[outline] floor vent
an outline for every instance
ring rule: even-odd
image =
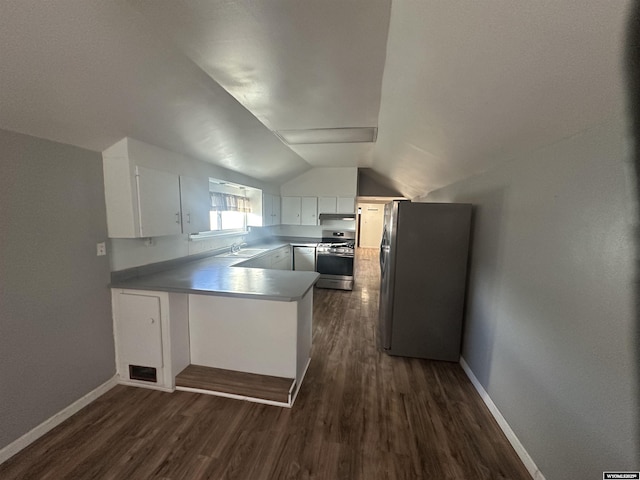
[[[135,380],[151,382],[157,383],[157,372],[156,368],[152,367],[139,366],[135,365],[129,365],[129,375],[130,379]]]

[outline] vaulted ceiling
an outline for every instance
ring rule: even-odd
[[[302,0],[108,0],[22,0],[0,3],[0,127],[99,151],[128,136],[234,170],[268,182],[281,183],[313,167],[364,166],[387,178],[403,194],[412,197],[488,169],[515,156],[573,134],[623,109],[622,57],[627,1],[531,0]],[[376,143],[286,145],[274,132],[279,130],[378,126]]]

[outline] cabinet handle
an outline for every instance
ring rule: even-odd
[[[178,211],[176,214],[176,223],[179,224],[180,222],[180,214]]]
[[[187,223],[190,224],[190,213],[187,213]]]
[[[154,318],[150,318],[150,323],[153,324],[155,323],[155,319]]]

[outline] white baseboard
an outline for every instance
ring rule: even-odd
[[[289,408],[291,408],[291,404],[287,402],[280,402],[242,395],[234,394],[229,393],[190,387],[177,386],[175,391],[182,391],[209,395],[222,397],[268,405]]]
[[[16,440],[0,450],[0,464],[4,462],[23,449],[41,437],[86,406],[118,384],[117,377],[115,376],[82,397],[61,411],[55,414]]]
[[[155,384],[150,383],[131,381],[125,378],[122,378],[117,375],[117,383],[121,385],[139,388],[142,388],[171,393],[176,390],[174,389],[176,388],[153,385]]]
[[[296,399],[302,385],[302,383],[305,377],[311,361],[310,357],[307,361],[305,368],[299,382],[295,385],[295,389],[293,397],[291,400],[291,405],[292,407]]]
[[[545,478],[538,468],[533,460],[515,434],[488,394],[473,373],[463,357],[460,357],[460,364],[475,388],[478,392],[510,443],[534,480],[545,480]]]

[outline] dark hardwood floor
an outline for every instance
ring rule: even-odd
[[[118,386],[0,466],[1,480],[74,479],[189,479],[275,479],[369,480],[376,479],[491,479],[531,479],[525,469],[458,364],[391,357],[376,351],[375,338],[379,282],[376,250],[358,250],[356,261],[356,286],[353,292],[315,290],[314,302],[313,358],[293,409],[288,409],[187,392],[166,393],[138,388]]]

